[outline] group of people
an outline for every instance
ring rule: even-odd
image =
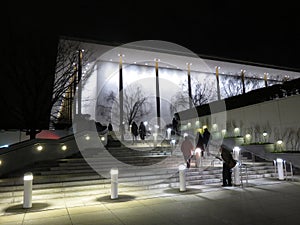
[[[223,185],[221,186],[232,186],[232,168],[236,165],[236,161],[234,160],[230,150],[224,145],[221,145],[219,151],[220,149],[220,157],[218,156],[214,156],[219,159],[223,162],[222,179]],[[190,168],[191,164],[191,159],[193,155],[193,151],[195,150],[195,146],[194,145],[190,139],[189,136],[185,136],[183,141],[181,145],[181,150],[183,154],[184,159],[187,168]],[[204,151],[208,151],[208,145],[210,138],[210,134],[207,128],[204,131],[203,136],[199,133],[197,136],[197,141],[196,148],[200,148],[201,150],[201,155],[203,156]]]
[[[141,121],[139,127],[135,121],[133,121],[131,125],[131,132],[133,140],[132,141],[134,145],[137,141],[137,137],[139,136],[142,141],[143,142],[144,142],[146,135],[146,128],[143,122],[144,121]]]

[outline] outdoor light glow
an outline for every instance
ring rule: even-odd
[[[279,145],[280,145],[284,142],[282,140],[278,140],[277,143]]]
[[[90,140],[90,136],[88,134],[85,138],[86,140]]]
[[[213,124],[212,127],[215,131],[218,127],[218,125],[217,124]]]
[[[64,144],[61,148],[62,151],[63,149],[63,151],[67,150],[67,146],[65,145]]]
[[[248,140],[249,138],[250,140],[251,136],[250,134],[246,134],[245,136]]]
[[[184,137],[188,136],[188,133],[184,133],[183,135]]]
[[[144,124],[146,127],[148,125],[148,121],[145,121]]]
[[[118,168],[112,168],[110,171],[111,176],[112,175],[114,175],[118,174]]]
[[[225,135],[226,133],[226,129],[222,129],[221,131],[222,135]]]
[[[266,137],[268,135],[267,132],[263,132],[263,136]]]
[[[276,160],[278,163],[282,163],[283,161],[283,159],[279,158],[276,159]]]
[[[236,146],[233,148],[233,151],[240,151],[240,147]]]
[[[0,167],[2,164],[2,160],[0,160]]]
[[[43,146],[39,145],[36,147],[37,151],[42,151],[43,150]]]
[[[196,148],[195,151],[196,155],[198,153],[201,153],[201,149],[200,148]]]
[[[207,129],[207,125],[203,125],[203,131],[206,127]]]
[[[155,129],[156,127],[158,130],[159,126],[160,125],[155,125]]]
[[[176,142],[176,140],[174,139],[172,139],[171,142],[174,146]]]
[[[10,146],[6,144],[7,145],[4,145],[0,146],[0,148],[6,148]]]
[[[24,175],[24,181],[34,180],[33,179],[33,174],[30,172],[26,173]]]
[[[101,141],[105,141],[105,137],[103,135],[100,139]]]
[[[180,164],[178,168],[180,171],[187,169],[185,168],[187,167],[183,164]]]
[[[171,132],[171,130],[173,129],[169,128],[168,127],[167,132]]]

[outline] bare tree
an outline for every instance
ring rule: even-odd
[[[71,124],[72,109],[73,99],[75,94],[76,86],[79,81],[78,76],[78,69],[80,69],[78,65],[79,61],[79,50],[84,49],[81,42],[63,39],[61,39],[58,45],[57,54],[55,73],[53,88],[53,92],[51,104],[52,105],[51,116],[51,122],[55,124],[62,123]],[[92,65],[87,69],[88,61],[92,53],[88,49],[82,53],[83,57],[81,61],[81,65],[84,70],[83,76],[81,82],[85,77],[86,79],[93,69]]]
[[[208,103],[214,99],[216,94],[213,89],[210,88],[213,86],[212,82],[207,79],[201,81],[197,79],[192,79],[192,102],[194,106],[200,106]],[[189,107],[189,97],[188,90],[187,81],[184,81],[184,82],[180,84],[182,90],[177,92],[171,99],[171,103],[170,109],[171,115],[173,115],[175,111],[179,111],[181,110],[188,109]]]
[[[228,75],[226,76],[222,76],[222,78],[221,82],[223,83],[223,87],[222,89],[226,97],[230,97],[235,96],[241,94],[242,94],[242,90],[243,88],[240,76],[238,75],[232,76]]]
[[[138,121],[142,120],[146,116],[150,114],[151,110],[150,104],[148,101],[148,96],[147,98],[142,90],[141,86],[136,85],[132,85],[128,87],[123,91],[123,105],[124,115],[126,119],[127,124],[129,125],[134,121],[132,120]],[[102,105],[100,106],[102,109],[98,109],[98,111],[102,111],[102,115],[110,122],[112,117],[118,120],[120,111],[119,103],[116,92],[111,91],[103,98],[106,103],[106,109],[103,109]],[[118,125],[120,121],[114,121],[113,123]]]

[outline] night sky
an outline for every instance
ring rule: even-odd
[[[87,1],[62,3],[62,1],[46,3],[47,2],[31,3],[24,1],[18,3],[11,1],[4,4],[1,17],[4,59],[4,75],[1,75],[1,83],[0,100],[7,109],[1,112],[0,128],[5,127],[15,128],[27,126],[34,121],[39,121],[43,126],[49,122],[45,120],[48,111],[47,104],[51,91],[51,85],[55,62],[57,40],[60,35],[71,36],[81,39],[94,40],[101,42],[125,43],[142,40],[160,40],[172,42],[183,46],[198,54],[230,59],[273,65],[294,70],[300,71],[299,56],[298,57],[300,34],[299,27],[300,17],[295,1],[287,2],[267,1],[249,1],[249,3],[234,1],[181,1],[161,4],[162,1],[124,1],[120,3],[113,1]],[[39,71],[32,75],[25,72],[30,65],[29,61],[39,63]],[[21,76],[34,85],[29,88],[22,88],[23,81],[17,77]],[[15,66],[11,66],[13,61],[18,62],[21,68],[16,76]],[[28,111],[33,115],[31,119],[24,119]],[[24,104],[24,100],[30,103]],[[41,87],[38,91],[36,87]]]

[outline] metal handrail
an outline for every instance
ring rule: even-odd
[[[239,169],[240,167],[240,175],[242,188],[244,186],[243,179],[243,175],[242,168],[245,168],[246,181],[247,187],[248,185],[248,169],[246,164],[240,164]]]

